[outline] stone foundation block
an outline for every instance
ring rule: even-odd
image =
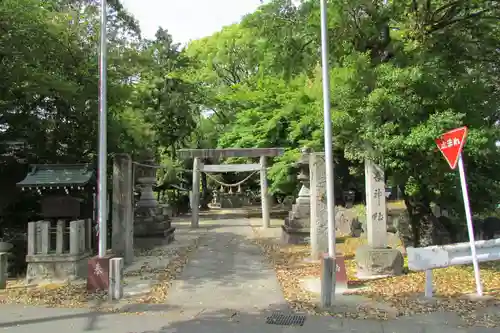
[[[403,273],[404,259],[400,251],[396,249],[388,248],[374,248],[370,246],[363,246],[356,249],[355,258],[357,269],[357,274],[359,278],[371,278],[400,275]]]
[[[26,255],[27,267],[26,282],[29,283],[40,281],[52,280],[57,281],[71,281],[80,278],[85,278],[87,275],[86,264],[87,266],[87,260],[90,256],[89,252],[78,255],[65,254],[57,255]]]
[[[308,244],[310,241],[310,228],[293,228],[286,225],[282,225],[281,238],[281,242],[284,244]]]

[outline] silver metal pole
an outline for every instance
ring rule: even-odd
[[[105,257],[107,250],[107,163],[107,30],[106,26],[107,22],[107,17],[106,0],[101,0],[101,20],[100,25],[101,29],[100,40],[100,78],[99,87],[100,91],[99,102],[99,119],[98,152],[98,215],[99,237],[99,257]]]
[[[333,140],[330,107],[330,91],[328,43],[327,0],[320,0],[321,8],[321,51],[322,65],[323,87],[324,128],[325,161],[326,171],[327,209],[328,233],[328,252],[329,260],[333,262],[331,266],[335,267],[335,227],[334,223],[335,213],[334,176],[333,153],[332,142]],[[330,306],[330,300],[335,296],[335,268],[331,269],[324,269],[323,279],[331,280],[331,283],[322,283],[323,288],[322,293],[322,300],[323,306]]]
[[[477,256],[474,235],[474,231],[472,221],[472,217],[469,198],[464,166],[463,161],[461,153],[458,162],[459,172],[461,184],[462,191],[467,224],[468,229],[470,246],[471,252],[475,278],[477,294],[479,296],[483,296],[483,292],[480,274],[480,270]]]

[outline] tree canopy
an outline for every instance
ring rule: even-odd
[[[499,136],[500,94],[499,80],[500,4],[496,1],[451,0],[401,1],[330,0],[328,4],[329,50],[334,154],[338,188],[357,187],[362,192],[364,159],[374,160],[385,168],[389,184],[401,188],[413,225],[420,230],[415,242],[425,244],[431,237],[433,222],[430,203],[440,203],[461,214],[460,187],[458,175],[450,170],[436,148],[434,139],[446,130],[465,125],[469,127],[469,138],[463,154],[474,211],[479,213],[497,206],[500,189],[500,160],[496,143]],[[185,49],[174,43],[167,30],[160,28],[153,40],[143,38],[134,17],[125,11],[119,0],[109,1],[108,131],[109,153],[127,152],[138,158],[154,155],[176,168],[178,148],[255,147],[285,147],[285,155],[274,160],[270,174],[272,191],[290,193],[298,189],[290,162],[297,161],[300,148],[306,146],[321,152],[323,146],[322,85],[320,55],[319,1],[305,0],[296,6],[289,0],[274,0],[248,15],[239,23],[226,27],[211,36],[192,41]],[[12,143],[22,143],[24,148],[15,152],[15,158],[38,163],[94,161],[97,145],[99,20],[97,2],[81,0],[3,0],[0,4],[0,133],[4,165],[12,162]]]

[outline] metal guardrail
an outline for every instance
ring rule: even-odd
[[[470,242],[459,243],[441,246],[432,246],[421,248],[407,247],[408,266],[411,271],[426,271],[425,294],[426,297],[432,297],[433,292],[432,277],[432,269],[441,268],[458,265],[471,264],[473,260],[471,252]],[[483,262],[500,260],[500,239],[494,239],[485,241],[475,241],[476,254],[478,262]]]

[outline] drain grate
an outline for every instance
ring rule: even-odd
[[[306,319],[306,316],[302,315],[286,314],[276,312],[266,318],[266,324],[269,324],[285,326],[303,326]]]

